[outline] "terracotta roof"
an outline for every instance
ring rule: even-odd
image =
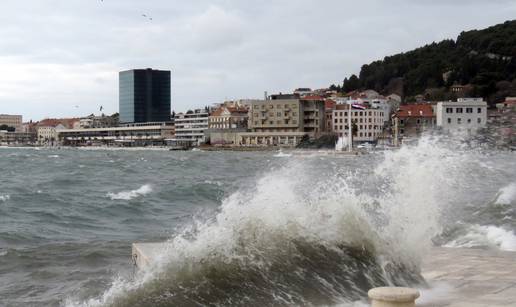
[[[401,117],[434,117],[434,115],[432,105],[428,104],[407,104],[409,105],[404,105],[400,106],[398,110],[396,112],[396,116]]]
[[[302,100],[324,100],[324,98],[320,96],[316,95],[308,95],[304,97],[303,96]]]
[[[336,102],[335,101],[330,99],[326,99],[325,102],[325,109],[334,109],[336,105]]]
[[[42,120],[36,124],[39,127],[43,127],[47,126],[54,127],[58,126],[60,124],[67,128],[73,128],[74,123],[78,122],[81,119],[75,118],[64,118],[60,119],[46,119]]]

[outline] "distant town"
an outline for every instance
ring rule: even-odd
[[[297,88],[291,93],[264,94],[263,99],[245,99],[223,102],[203,108],[175,113],[171,107],[171,72],[151,69],[138,69],[119,72],[119,113],[111,115],[91,115],[80,118],[50,118],[35,122],[23,122],[22,115],[0,114],[0,146],[90,146],[135,147],[158,146],[180,149],[199,147],[217,149],[234,149],[293,148],[303,146],[333,146],[340,137],[355,146],[366,144],[370,146],[397,147],[417,139],[425,132],[439,130],[445,133],[456,131],[467,133],[487,132],[496,138],[496,146],[514,149],[516,134],[516,97],[507,97],[504,102],[496,104],[496,108],[489,108],[483,97],[466,97],[462,95],[465,87],[457,84],[451,88],[458,98],[454,101],[428,101],[421,95],[416,97],[416,102],[406,103],[401,96],[395,93],[379,93],[373,90],[357,90],[345,93],[330,89]]]

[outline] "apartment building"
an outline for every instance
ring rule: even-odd
[[[59,140],[58,135],[60,130],[66,129],[66,127],[61,124],[59,124],[55,125],[41,126],[37,128],[37,139],[40,145],[46,145],[53,146],[58,144]]]
[[[16,133],[17,132],[21,132],[23,123],[22,120],[22,115],[16,115],[0,114],[0,126],[5,125],[9,127],[15,128]]]
[[[211,145],[235,145],[239,143],[237,132],[246,132],[248,123],[248,108],[241,106],[225,107],[227,106],[222,105],[210,114],[208,122],[208,132],[207,132],[209,139]]]
[[[175,115],[175,136],[172,141],[177,145],[182,146],[198,146],[201,144],[206,142],[206,137],[205,133],[208,129],[209,121],[209,115],[208,110],[202,109],[196,109],[196,110],[185,112],[187,113],[179,113]]]
[[[248,126],[249,133],[239,133],[239,143],[243,145],[262,146],[296,146],[302,139],[306,135],[311,138],[318,138],[325,130],[325,104],[323,98],[316,96],[307,96],[302,99],[297,98],[293,99],[289,96],[270,95],[274,99],[266,100],[255,100],[250,103]]]
[[[248,128],[254,132],[304,132],[313,138],[324,131],[324,119],[325,113],[324,104],[324,100],[314,99],[308,99],[304,100],[296,99],[277,99],[275,100],[257,100],[252,102],[249,112],[249,117]]]
[[[349,104],[338,104],[333,111],[333,118],[332,129],[334,133],[341,137],[349,137],[349,117],[351,114],[351,127],[354,132],[353,139],[354,142],[376,142],[383,132],[384,124],[384,111],[381,109],[355,109]]]
[[[444,130],[465,130],[470,132],[480,128],[486,127],[487,119],[487,103],[481,98],[460,98],[455,101],[438,102],[436,109],[436,125]]]
[[[434,112],[434,105],[425,103],[420,103],[418,104],[413,104],[403,105],[392,115],[392,121],[394,144],[397,145],[401,143],[404,139],[418,137],[425,131],[434,129],[436,125],[436,116]]]

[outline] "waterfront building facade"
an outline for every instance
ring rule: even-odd
[[[435,105],[423,103],[419,103],[417,104],[409,104],[400,106],[398,110],[392,115],[392,128],[394,145],[399,145],[405,139],[415,138],[420,136],[424,132],[436,128],[436,116],[434,111]]]
[[[137,69],[135,70],[123,71],[119,73],[119,101],[120,123],[166,122],[170,121],[171,107],[171,75],[170,71],[147,69]]]
[[[60,130],[66,129],[65,125],[60,124],[55,125],[39,126],[37,129],[37,135],[38,143],[41,145],[53,146],[58,144],[59,140],[58,135]]]
[[[208,129],[209,115],[208,111],[204,109],[197,109],[193,111],[189,111],[185,113],[179,113],[175,115],[175,138],[171,141],[177,145],[189,147],[192,146],[198,146],[206,142],[206,137],[205,133]]]
[[[0,145],[31,145],[36,144],[37,135],[35,133],[23,132],[16,132],[0,131]]]
[[[285,99],[263,100],[256,100],[251,103],[249,114],[249,119],[248,126],[251,132],[304,132],[312,138],[319,136],[325,129],[325,107],[324,100],[319,98],[315,99],[308,97],[310,99]]]
[[[355,109],[349,104],[341,104],[336,106],[335,110],[333,110],[333,115],[332,130],[340,137],[349,137],[349,117],[351,112],[351,130],[354,131],[353,142],[376,142],[382,135],[385,122],[384,121],[385,115],[383,109],[373,109],[369,108],[359,109]]]
[[[219,145],[232,146],[238,144],[237,132],[247,132],[248,116],[248,108],[239,106],[227,107],[223,105],[210,114],[208,122],[208,130],[207,132],[209,141],[211,145]]]
[[[487,121],[487,103],[481,98],[459,98],[456,102],[452,101],[438,102],[436,109],[436,125],[444,130],[464,130],[471,132],[480,128],[485,128]]]
[[[22,115],[16,115],[0,114],[0,126],[6,125],[7,126],[15,129],[16,132],[21,132],[23,124]]]
[[[159,146],[166,145],[170,139],[174,137],[174,129],[173,125],[162,123],[151,125],[141,125],[118,127],[90,128],[70,129],[64,129],[58,130],[58,139],[63,145],[76,146],[124,146],[128,147],[133,146]]]

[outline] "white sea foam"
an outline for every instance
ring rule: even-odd
[[[57,155],[49,155],[48,158],[58,158],[61,156]]]
[[[251,262],[256,266],[263,267],[265,272],[269,264],[267,260],[256,263],[256,259],[297,240],[311,242],[332,248],[339,246],[348,246],[373,250],[379,259],[417,265],[431,244],[431,238],[440,232],[440,206],[445,206],[449,200],[455,174],[459,174],[460,160],[457,151],[440,148],[438,140],[425,138],[420,141],[419,145],[385,153],[385,160],[375,169],[375,177],[379,182],[380,195],[371,195],[353,186],[354,181],[364,182],[357,174],[349,174],[345,167],[337,171],[335,176],[315,179],[313,174],[307,174],[306,159],[290,159],[288,165],[281,169],[269,172],[259,179],[253,189],[238,191],[224,200],[218,215],[211,221],[195,221],[185,232],[170,239],[166,253],[147,270],[132,281],[117,279],[102,297],[81,304],[67,303],[77,306],[99,306],[115,302],[116,298],[144,286],[172,266],[193,268],[198,267],[216,255],[228,263],[235,261]]]
[[[0,193],[0,201],[4,202],[10,199],[10,195],[6,194],[2,195]]]
[[[219,181],[205,180],[204,183],[207,184],[212,185],[223,186],[223,183]]]
[[[277,154],[274,155],[274,157],[282,157],[280,158],[292,157],[292,154],[285,153],[280,150]]]
[[[506,251],[516,251],[516,235],[513,231],[507,230],[501,227],[491,226],[473,225],[468,228],[467,233],[446,244],[445,247],[462,248],[487,247],[495,248]]]
[[[113,200],[130,200],[139,197],[144,196],[152,192],[153,190],[151,185],[146,184],[135,190],[126,191],[122,191],[117,193],[108,193],[107,196],[111,198]]]
[[[509,205],[516,200],[516,183],[512,183],[500,189],[496,199],[495,203],[501,205]]]

